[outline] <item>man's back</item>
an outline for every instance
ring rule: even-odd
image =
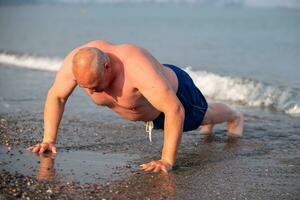
[[[108,107],[121,116],[129,120],[138,121],[150,121],[156,118],[161,112],[154,108],[138,89],[142,84],[144,85],[147,80],[152,81],[151,74],[147,74],[146,80],[144,74],[148,70],[144,67],[153,68],[151,70],[159,73],[161,76],[174,91],[176,94],[177,86],[177,78],[173,71],[164,67],[152,56],[145,50],[130,44],[115,45],[105,41],[97,40],[98,41],[93,41],[75,49],[68,55],[59,73],[66,74],[65,77],[69,77],[69,79],[75,80],[72,70],[71,71],[73,57],[80,49],[88,47],[95,47],[100,49],[109,56],[109,57],[113,71],[116,75],[109,86],[103,92],[90,92],[89,88],[83,88],[87,93],[95,104]],[[149,84],[155,86],[155,81]],[[65,83],[58,83],[60,85],[65,85]],[[150,94],[152,95],[159,96],[159,94]],[[65,78],[63,82],[67,81]]]

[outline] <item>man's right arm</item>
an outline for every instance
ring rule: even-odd
[[[43,142],[30,147],[27,149],[35,153],[42,153],[47,150],[49,150],[56,154],[56,146],[55,146],[58,129],[64,110],[65,105],[68,98],[76,86],[76,82],[72,72],[72,60],[74,53],[74,51],[67,56],[62,65],[59,71],[56,76],[55,80],[52,86],[49,90],[45,103],[44,114],[44,135]]]

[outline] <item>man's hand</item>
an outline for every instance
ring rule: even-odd
[[[34,153],[38,153],[39,154],[43,153],[47,150],[53,153],[57,153],[55,144],[53,143],[40,143],[42,144],[37,144],[26,149]]]
[[[163,160],[155,160],[153,161],[152,161],[148,163],[140,165],[141,169],[145,171],[146,172],[157,172],[162,171],[166,173],[167,173],[172,170],[172,165],[167,162]]]

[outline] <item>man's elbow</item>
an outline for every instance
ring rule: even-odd
[[[169,111],[168,114],[170,115],[174,115],[172,116],[178,117],[183,120],[184,120],[185,114],[185,110],[182,104],[177,104],[173,106],[167,111]]]
[[[55,100],[60,103],[63,104],[65,104],[68,98],[66,97],[62,97],[59,95],[57,93],[53,87],[51,87],[48,92],[47,97],[47,99],[51,99]]]
[[[178,105],[176,109],[176,113],[181,117],[182,117],[183,121],[184,120],[185,112],[185,110],[182,104],[181,104],[179,105]]]

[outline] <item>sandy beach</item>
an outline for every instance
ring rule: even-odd
[[[298,119],[286,116],[282,113],[265,110],[242,108],[246,116],[246,123],[244,137],[240,139],[227,139],[225,126],[217,126],[213,137],[206,137],[195,131],[184,133],[178,155],[176,165],[170,174],[148,174],[139,170],[139,165],[150,160],[159,158],[163,139],[161,131],[155,130],[152,145],[145,131],[144,123],[127,122],[105,109],[95,106],[82,91],[78,90],[69,100],[63,120],[61,124],[57,144],[59,153],[55,156],[47,154],[40,156],[34,155],[26,151],[26,147],[41,141],[43,132],[43,106],[45,95],[53,80],[55,73],[5,66],[1,65],[0,70],[0,89],[1,93],[0,110],[0,199],[12,199],[16,198],[29,199],[181,199],[299,199],[300,193],[300,165],[299,146],[300,138],[299,133],[300,127]]]
[[[300,200],[300,195],[300,50],[300,2],[281,0],[116,0],[52,0],[0,1],[0,185],[0,199],[164,199],[211,200],[220,199],[237,200],[241,199]],[[155,130],[152,134],[152,144],[149,140],[144,123],[126,121],[107,109],[95,105],[80,88],[76,88],[67,103],[57,139],[58,152],[56,156],[52,154],[34,155],[25,149],[43,140],[43,113],[45,97],[64,58],[71,50],[90,41],[102,39],[118,44],[132,43],[147,49],[159,62],[174,64],[187,71],[208,100],[224,102],[246,114],[244,136],[239,139],[227,138],[225,125],[216,125],[213,136],[207,137],[200,135],[198,131],[191,131],[183,134],[174,170],[168,174],[159,173],[153,174],[145,173],[139,170],[139,165],[160,158],[163,141],[163,131]]]

